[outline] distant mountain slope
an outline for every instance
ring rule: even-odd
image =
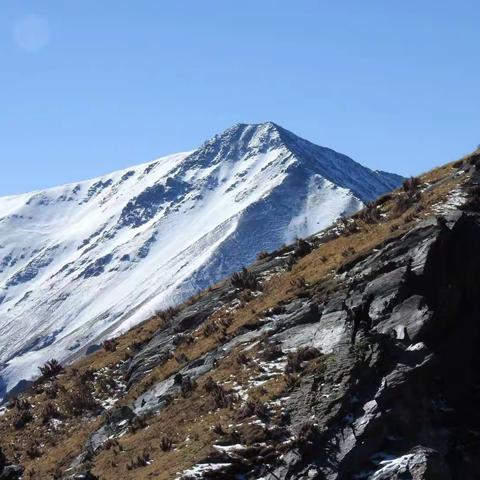
[[[342,215],[356,211],[366,202],[397,186],[402,177],[367,169],[345,156],[302,139],[272,123],[255,125],[239,124],[214,137],[194,152],[181,153],[95,179],[33,193],[0,199],[0,358],[3,389],[13,387],[17,381],[35,375],[39,364],[52,357],[63,359],[76,354],[83,348],[144,319],[157,309],[182,300],[194,292],[222,278],[253,260],[258,251],[273,249],[297,236],[309,235],[329,225]]]

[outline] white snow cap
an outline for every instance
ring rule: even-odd
[[[272,250],[298,236],[309,235],[331,224],[341,215],[353,213],[368,201],[398,185],[401,177],[367,169],[345,156],[302,139],[272,122],[256,125],[238,124],[213,138],[193,152],[179,153],[91,180],[21,195],[0,198],[0,366],[0,395],[19,381],[36,376],[38,366],[51,358],[65,360],[84,351],[84,347],[121,332],[150,316],[156,310],[177,302],[250,263],[260,250]]]

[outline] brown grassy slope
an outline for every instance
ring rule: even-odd
[[[438,212],[438,206],[465,181],[467,175],[460,170],[458,164],[449,164],[420,176],[419,190],[423,193],[405,208],[404,195],[402,189],[381,200],[375,208],[380,217],[373,221],[363,213],[355,216],[353,221],[338,226],[343,232],[338,238],[325,242],[316,236],[309,239],[316,247],[310,254],[300,259],[291,269],[273,276],[265,282],[262,295],[250,299],[246,296],[232,313],[219,308],[205,323],[223,326],[210,335],[205,334],[205,324],[193,331],[193,344],[178,346],[173,357],[165,364],[152,370],[143,380],[119,400],[120,404],[128,404],[155,383],[178,371],[183,365],[176,360],[183,352],[191,361],[236,335],[244,325],[258,323],[268,310],[291,298],[301,295],[321,295],[333,281],[335,272],[345,263],[390,239],[404,234],[420,219]],[[17,461],[26,467],[25,478],[48,479],[64,473],[74,458],[82,451],[89,434],[104,422],[104,413],[93,411],[75,415],[69,410],[68,393],[78,387],[80,377],[84,376],[83,389],[96,392],[97,399],[109,397],[108,387],[102,386],[99,378],[117,376],[120,364],[131,356],[137,345],[148,341],[162,325],[164,321],[160,316],[156,316],[119,337],[116,351],[112,352],[101,350],[72,364],[56,381],[58,392],[54,398],[41,387],[24,395],[31,407],[33,419],[20,429],[12,426],[23,412],[16,407],[8,410],[0,419],[0,436],[2,446],[8,458]],[[222,439],[222,435],[213,432],[213,427],[219,423],[228,435],[233,428],[227,426],[239,423],[239,413],[244,402],[236,400],[230,408],[215,408],[209,395],[203,390],[206,379],[201,378],[197,387],[187,398],[178,397],[158,415],[147,419],[148,427],[122,436],[118,444],[110,445],[92,459],[92,471],[101,479],[123,478],[127,479],[174,478],[176,473],[190,466],[212,451],[212,444]],[[232,378],[245,385],[250,377],[261,376],[261,349],[257,346],[249,352],[250,362],[247,366],[238,360],[239,350],[234,351],[223,360],[211,375],[219,384],[231,389]],[[260,387],[248,390],[249,398],[258,399],[263,403],[278,398],[293,379],[279,374]],[[62,423],[53,426],[51,422],[44,424],[42,413],[48,401],[58,409]],[[148,456],[150,462],[146,466],[130,469],[137,457]],[[161,449],[162,438],[173,440],[174,448],[168,452]],[[243,432],[243,438],[257,438],[265,432]]]

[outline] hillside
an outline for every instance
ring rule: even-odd
[[[259,250],[273,250],[299,236],[306,236],[333,223],[339,216],[352,213],[374,198],[400,184],[400,177],[382,172],[373,172],[343,155],[311,143],[272,123],[255,125],[239,124],[216,136],[194,151],[169,156],[95,179],[38,192],[0,199],[0,398],[20,381],[36,375],[39,366],[49,359],[70,360],[96,348],[104,338],[115,335],[148,318],[158,309],[174,305],[252,262]]]
[[[165,309],[62,371],[53,361],[29,392],[9,402],[0,415],[0,440],[13,479],[23,467],[25,479],[240,479],[359,479],[472,480],[480,477],[480,417],[477,409],[480,389],[480,330],[479,319],[480,269],[480,156],[479,152],[404,183],[403,187],[368,204],[362,211],[315,234],[274,251],[259,253],[257,261],[242,271],[207,288],[175,308]]]

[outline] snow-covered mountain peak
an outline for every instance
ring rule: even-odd
[[[0,366],[0,392],[35,374],[38,365],[53,357],[63,360],[80,354],[89,346],[146,318],[157,309],[179,301],[251,262],[259,251],[274,249],[297,236],[306,236],[329,225],[341,215],[352,213],[369,200],[397,186],[401,180],[399,176],[369,170],[345,156],[302,139],[272,122],[259,124],[237,124],[206,142],[195,151],[171,155],[94,179],[21,195],[0,198]]]

